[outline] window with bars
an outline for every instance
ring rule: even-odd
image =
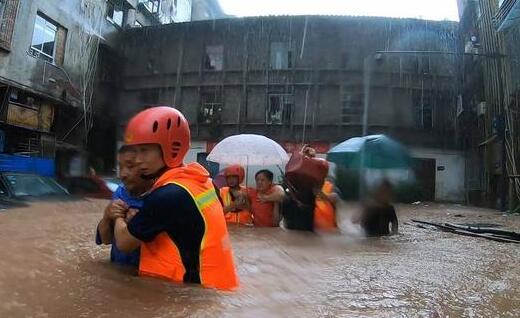
[[[147,90],[142,90],[139,95],[139,98],[141,102],[149,106],[157,105],[159,101],[160,94],[160,90],[158,89],[145,89]]]
[[[124,14],[122,5],[116,3],[111,1],[107,1],[107,11],[106,16],[107,20],[120,27],[122,27],[123,23]]]
[[[425,129],[433,129],[433,110],[434,96],[431,91],[427,90],[414,90],[412,94],[413,103],[414,111],[414,119],[416,128]]]
[[[160,0],[140,0],[139,2],[144,4],[145,7],[152,13],[159,13],[160,7]]]
[[[431,72],[431,68],[430,57],[425,55],[423,56],[421,56],[419,66],[418,73],[421,74],[430,74]]]
[[[342,86],[340,95],[341,111],[341,122],[345,124],[361,124],[362,122],[364,96],[362,88],[352,88]]]
[[[270,65],[271,69],[279,70],[292,68],[292,53],[289,47],[289,43],[285,42],[271,42],[270,59]]]
[[[207,88],[202,91],[200,97],[201,103],[200,110],[198,118],[198,123],[212,124],[216,124],[220,123],[220,117],[222,110],[223,105],[222,98],[221,90],[217,87],[213,88]]]
[[[293,95],[288,93],[271,93],[269,95],[267,108],[266,115],[266,124],[290,124],[291,122],[293,108],[294,102]]]
[[[222,45],[209,45],[205,47],[204,68],[207,70],[215,70],[219,71],[223,69],[223,60],[224,46]]]

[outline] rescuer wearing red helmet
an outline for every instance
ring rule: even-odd
[[[147,109],[139,113],[129,121],[125,134],[125,144],[134,147],[136,151],[136,163],[140,166],[143,177],[155,181],[150,193],[145,197],[142,211],[130,220],[127,224],[123,218],[118,218],[115,223],[115,236],[117,247],[123,251],[130,251],[140,246],[139,275],[150,276],[174,282],[197,283],[205,287],[229,290],[239,287],[222,206],[219,201],[208,172],[198,163],[183,165],[183,160],[190,147],[190,127],[184,116],[177,109],[162,106]]]
[[[252,224],[251,214],[248,208],[247,188],[241,185],[243,183],[245,176],[245,172],[243,167],[239,165],[231,165],[224,169],[224,174],[227,186],[220,189],[220,196],[223,202],[225,216],[228,223],[245,224]]]

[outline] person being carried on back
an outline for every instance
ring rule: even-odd
[[[160,278],[171,282],[200,284],[205,287],[227,290],[237,289],[239,283],[222,206],[219,200],[208,171],[198,163],[184,164],[183,160],[190,147],[190,127],[182,113],[172,107],[153,107],[140,112],[129,121],[125,133],[125,144],[134,146],[136,150],[136,161],[144,178],[154,180],[152,189],[145,199],[142,210],[127,223],[123,217],[118,217],[115,222],[115,236],[117,247],[123,251],[130,251],[140,246],[141,250],[139,266],[139,275]]]
[[[118,152],[119,176],[123,184],[117,188],[113,195],[112,200],[104,210],[104,214],[97,227],[96,240],[96,244],[112,244],[111,248],[110,259],[113,262],[122,265],[129,265],[137,267],[139,263],[139,248],[129,253],[125,253],[119,250],[114,241],[114,221],[119,217],[123,217],[128,221],[142,208],[143,204],[142,195],[151,188],[153,182],[141,178],[139,167],[135,164],[136,155],[135,151],[132,147],[126,146],[122,146]]]

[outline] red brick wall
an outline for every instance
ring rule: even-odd
[[[19,0],[6,0],[6,6],[4,12],[3,17],[0,17],[0,21],[3,21],[0,25],[0,48],[9,51],[11,48],[11,42],[18,8]]]

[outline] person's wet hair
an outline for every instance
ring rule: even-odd
[[[135,148],[131,146],[125,145],[124,145],[119,148],[118,153],[120,155],[128,153],[133,153],[135,152]]]
[[[264,174],[265,177],[271,182],[272,182],[274,178],[274,174],[269,170],[265,169],[261,170],[259,170],[255,175],[255,180],[260,174]]]

